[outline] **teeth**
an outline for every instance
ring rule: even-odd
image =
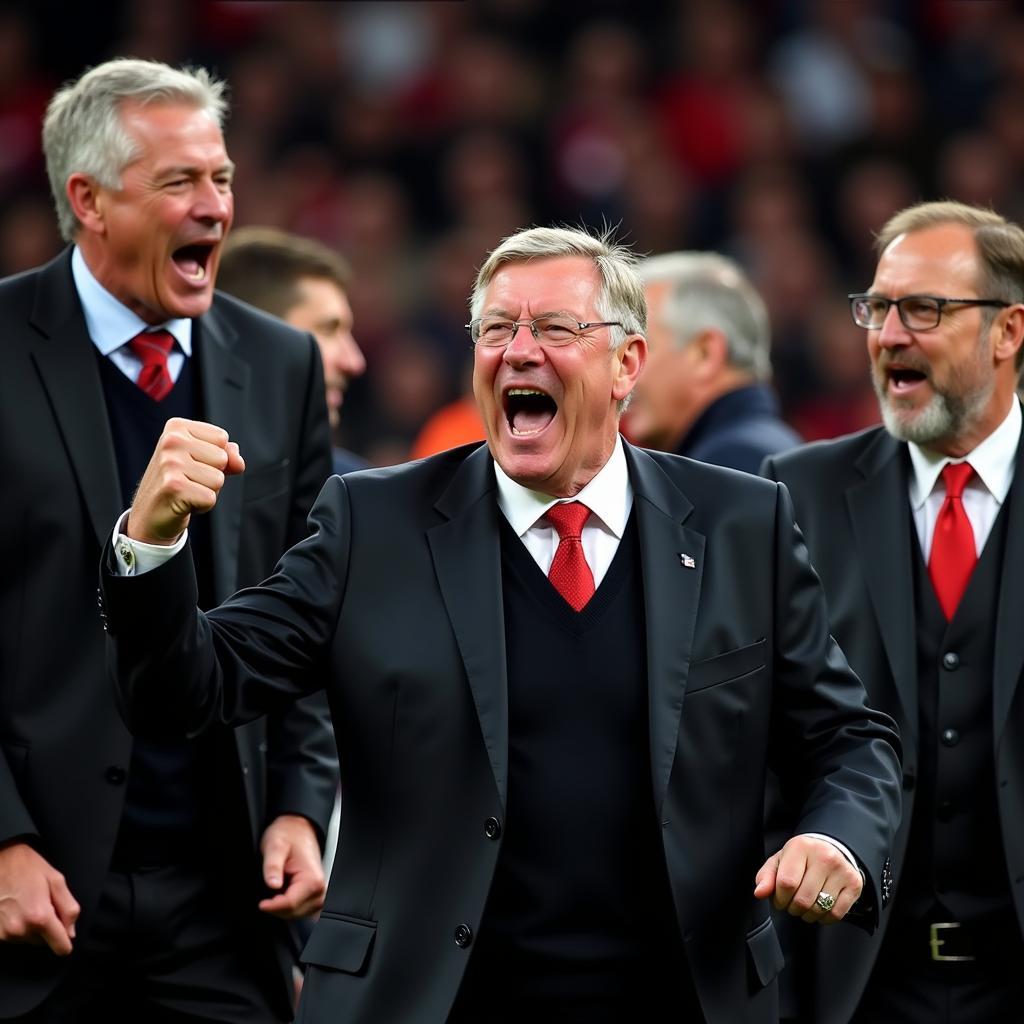
[[[510,396],[523,396],[536,395],[545,396],[546,393],[537,389],[521,388],[512,388],[506,393]]]
[[[193,279],[198,281],[204,279],[206,275],[205,267],[201,265],[197,265],[196,271],[192,275]]]
[[[526,437],[534,435],[539,433],[541,429],[537,429],[528,431],[522,431],[512,426],[511,431],[514,436]]]

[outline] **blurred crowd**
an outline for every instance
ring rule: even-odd
[[[806,439],[828,437],[878,421],[862,332],[851,323],[846,295],[871,283],[873,234],[894,211],[922,199],[948,197],[991,207],[1015,221],[1024,220],[1024,18],[1011,0],[762,0],[650,0],[646,2],[507,0],[460,2],[106,2],[82,9],[47,1],[0,10],[0,277],[37,265],[61,250],[39,150],[41,115],[55,86],[90,65],[119,54],[207,66],[228,79],[232,93],[226,146],[237,167],[235,224],[278,227],[317,239],[342,252],[354,268],[349,296],[368,370],[351,385],[337,441],[378,465],[402,461],[428,416],[464,392],[470,359],[466,302],[478,261],[503,237],[529,224],[618,225],[621,238],[643,254],[709,247],[736,258],[765,298],[772,320],[775,381],[785,417]]]

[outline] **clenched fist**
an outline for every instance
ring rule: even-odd
[[[237,445],[229,440],[227,432],[213,424],[173,417],[168,420],[136,493],[127,522],[126,533],[132,539],[147,543],[172,545],[185,530],[193,512],[206,512],[213,508],[227,476],[242,473],[245,467]]]

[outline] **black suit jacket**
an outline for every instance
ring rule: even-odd
[[[894,847],[893,872],[897,892],[912,819],[919,743],[919,723],[912,559],[918,557],[909,505],[910,464],[906,446],[878,427],[834,441],[817,443],[765,461],[764,473],[790,488],[799,523],[824,587],[834,634],[867,688],[870,702],[896,719],[904,742],[904,814]],[[992,736],[1003,842],[1010,879],[1024,880],[1024,708],[1018,694],[1024,663],[1024,629],[1021,622],[1024,594],[1024,446],[1019,449],[1008,509],[1010,516],[998,608],[991,610],[995,623]],[[808,1000],[801,1017],[816,1024],[838,1024],[850,1019],[875,964],[889,914],[873,935],[832,928],[813,935],[799,935],[793,991]],[[1024,887],[1017,881],[1012,891],[1019,920],[1024,923]]]
[[[438,1024],[448,1016],[479,927],[502,841],[490,818],[503,822],[508,772],[508,713],[498,511],[493,463],[486,447],[468,446],[400,467],[331,478],[311,515],[318,532],[287,554],[274,578],[205,616],[196,611],[194,577],[187,553],[138,578],[102,576],[112,655],[132,727],[145,732],[200,730],[213,723],[245,720],[313,688],[322,659],[330,658],[328,693],[342,757],[344,820],[325,907],[303,956],[308,965],[300,1021],[357,1024]],[[836,835],[858,855],[875,890],[899,809],[897,741],[888,718],[865,708],[862,688],[828,633],[823,600],[793,522],[786,490],[751,476],[626,446],[642,560],[649,694],[650,778],[680,929],[705,1014],[712,1024],[774,1021],[781,955],[766,902],[752,899],[753,879],[765,856],[762,817],[766,762],[771,762],[804,796],[800,829]],[[164,630],[143,644],[135,631],[141,617],[158,610]]]
[[[64,876],[82,908],[77,934],[87,933],[106,872],[121,815],[133,740],[118,713],[105,661],[103,630],[98,619],[95,562],[123,506],[94,344],[89,340],[66,252],[43,268],[0,282],[0,316],[3,322],[3,370],[0,374],[0,478],[6,482],[0,513],[0,809],[0,842],[27,837]],[[312,340],[232,299],[218,295],[209,313],[193,323],[201,364],[206,417],[226,428],[245,454],[249,472],[228,484],[210,519],[213,581],[218,600],[269,575],[282,551],[306,533],[305,515],[330,469],[330,447],[319,354]],[[222,737],[247,802],[248,835],[238,837],[250,851],[270,819],[283,812],[301,813],[325,830],[336,788],[335,750],[325,706],[318,701],[257,722]],[[46,996],[68,964],[43,947],[0,943],[0,1018],[24,1013]],[[287,999],[286,930],[272,923],[281,975],[279,999]],[[255,860],[237,866],[255,908],[258,874]]]

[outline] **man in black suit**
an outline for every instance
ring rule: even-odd
[[[1024,231],[992,212],[948,201],[914,206],[894,216],[878,236],[878,266],[867,294],[851,296],[853,318],[865,329],[884,426],[770,459],[764,472],[788,485],[815,565],[822,578],[835,635],[868,688],[870,700],[898,720],[904,742],[904,814],[893,857],[896,895],[874,936],[848,930],[793,937],[795,1015],[808,1022],[997,1022],[1022,1020],[1024,1001],[1022,923],[1024,919],[1024,758],[1020,683],[1024,659],[1024,487],[1020,404],[1014,393],[1024,348]]]
[[[232,233],[223,251],[218,277],[218,288],[278,317],[301,330],[310,332],[316,340],[323,358],[328,410],[332,431],[338,431],[341,409],[349,383],[366,371],[366,361],[353,333],[353,314],[348,294],[352,271],[340,255],[318,241],[267,227],[246,227]],[[332,448],[333,471],[339,475],[369,465],[358,455],[339,447]]]
[[[771,388],[770,325],[765,303],[736,262],[714,252],[674,252],[647,258],[639,266],[648,308],[649,358],[627,417],[626,432],[636,443],[755,474],[766,457],[799,445],[800,437],[780,418],[778,400]]]
[[[473,297],[474,389],[489,439],[398,468],[331,477],[311,515],[315,533],[288,553],[271,579],[205,615],[197,611],[186,527],[245,466],[239,448],[219,426],[181,419],[169,422],[131,509],[104,556],[103,599],[115,673],[132,728],[170,736],[246,719],[315,689],[323,662],[342,761],[344,817],[328,898],[307,948],[301,1020],[355,1024],[492,1024],[533,1019],[592,1024],[651,1019],[667,1006],[676,1020],[731,1024],[777,1020],[776,976],[782,963],[767,898],[809,922],[835,923],[852,910],[870,928],[884,899],[881,883],[899,803],[897,740],[888,718],[865,707],[862,688],[828,633],[824,603],[794,524],[785,489],[748,475],[634,448],[620,440],[616,425],[646,357],[644,296],[628,250],[575,230],[534,228],[506,239],[482,265]],[[792,838],[766,858],[762,821],[766,763],[771,762],[804,810]]]
[[[212,290],[220,249],[232,218],[231,169],[221,134],[224,87],[202,71],[181,72],[153,62],[117,60],[101,65],[55,95],[46,116],[44,144],[60,225],[71,246],[51,264],[0,283],[5,368],[0,376],[0,466],[9,484],[0,514],[4,582],[0,592],[0,1018],[26,1022],[207,1020],[248,1022],[290,1020],[292,954],[284,921],[319,907],[324,887],[319,850],[338,779],[333,741],[322,701],[193,740],[133,742],[118,713],[95,617],[95,561],[118,510],[126,508],[167,417],[198,414],[224,422],[245,442],[255,474],[223,493],[218,510],[200,527],[194,552],[202,602],[207,606],[269,574],[283,549],[306,534],[305,516],[331,465],[320,357],[313,339]]]

